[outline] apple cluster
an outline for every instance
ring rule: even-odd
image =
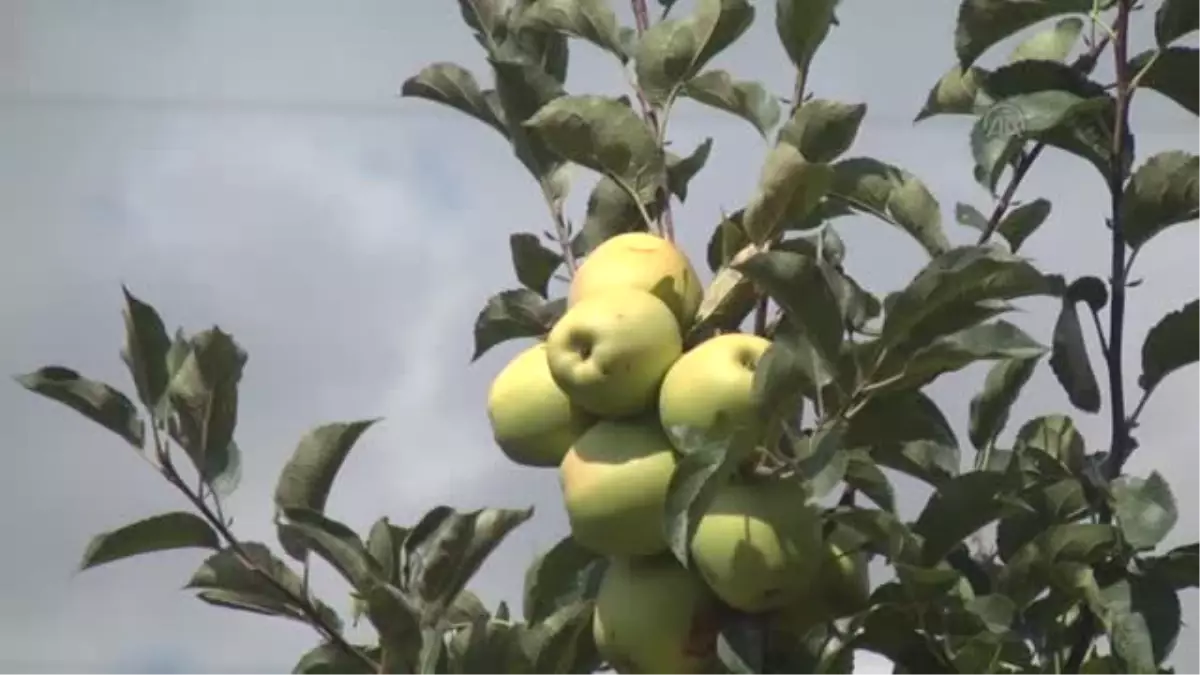
[[[668,240],[650,233],[625,233],[603,242],[582,262],[571,281],[566,311],[544,339],[516,356],[496,377],[489,392],[488,413],[496,443],[509,459],[524,466],[558,467],[572,538],[583,547],[610,558],[596,601],[593,627],[599,652],[620,672],[704,672],[713,659],[716,633],[723,609],[777,615],[783,624],[804,628],[829,615],[834,607],[863,602],[868,588],[862,558],[846,555],[823,537],[819,509],[805,503],[804,491],[795,482],[738,475],[719,488],[697,525],[690,546],[691,567],[682,566],[669,551],[663,519],[668,487],[680,457],[689,450],[677,429],[708,432],[758,420],[753,391],[754,370],[771,341],[753,334],[728,333],[712,337],[684,352],[684,336],[694,321],[704,289],[688,257]]]

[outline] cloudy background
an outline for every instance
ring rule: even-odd
[[[486,387],[519,345],[505,345],[470,365],[472,320],[490,293],[516,285],[506,257],[510,233],[545,229],[547,219],[538,192],[498,136],[473,121],[430,103],[395,98],[401,81],[430,61],[452,60],[484,73],[482,57],[451,2],[383,0],[0,0],[0,370],[15,374],[56,362],[130,389],[119,358],[121,283],[160,309],[168,325],[196,330],[218,322],[249,351],[237,438],[246,455],[242,488],[228,504],[241,537],[273,542],[269,499],[276,472],[304,432],[317,423],[382,416],[349,460],[328,502],[331,513],[363,531],[381,514],[405,524],[439,502],[459,508],[537,506],[536,517],[499,548],[473,586],[490,603],[518,600],[523,571],[533,555],[566,533],[554,473],[512,467],[492,448],[484,412]],[[316,638],[304,625],[208,607],[179,589],[204,555],[188,551],[123,562],[76,575],[73,568],[91,535],[185,503],[118,440],[69,411],[10,386],[0,387],[0,440],[7,458],[0,476],[0,671],[286,671]],[[850,2],[817,60],[810,87],[821,96],[870,104],[854,150],[908,167],[938,196],[951,239],[967,243],[973,233],[953,223],[954,202],[992,206],[970,176],[966,120],[941,118],[912,126],[928,88],[952,62],[953,0]],[[1029,256],[1068,275],[1105,274],[1105,194],[1100,176],[1080,160],[1052,150],[1041,158],[1018,196],[1054,200],[1051,222],[1026,245]],[[765,147],[747,123],[684,101],[672,121],[672,136],[682,153],[711,134],[714,154],[676,218],[682,241],[698,258],[720,211],[738,208],[750,194]],[[1195,371],[1169,378],[1146,411],[1132,473],[1163,472],[1176,488],[1181,519],[1170,546],[1197,538],[1197,391]],[[1128,336],[1131,383],[1141,338],[1158,317],[1197,295],[1197,228],[1188,224],[1159,237],[1138,261],[1147,281],[1132,293]],[[881,292],[899,287],[923,262],[916,243],[879,222],[857,218],[838,226],[850,249],[849,268],[866,287]],[[748,36],[713,63],[785,93],[791,78],[767,7]],[[1140,154],[1197,146],[1195,119],[1153,92],[1139,95],[1134,108]],[[598,50],[573,43],[571,90],[620,88],[622,76]],[[979,368],[939,383],[934,394],[960,430],[984,370]],[[1013,417],[1019,421],[1049,409],[1069,411],[1067,400],[1044,367]],[[1186,627],[1174,660],[1182,673],[1198,669],[1194,595],[1185,595]],[[1039,301],[1017,320],[1047,343],[1055,306]],[[1106,442],[1105,417],[1074,413],[1093,450]],[[318,567],[315,585],[339,609],[347,608],[346,588]],[[578,218],[592,178],[580,171],[571,205]],[[905,482],[904,509],[912,516],[924,499]],[[1009,42],[984,59],[1003,59]],[[863,671],[885,667],[863,658]]]

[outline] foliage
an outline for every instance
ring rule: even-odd
[[[932,86],[916,122],[950,114],[974,117],[970,140],[976,180],[996,197],[988,215],[968,203],[955,206],[956,219],[979,232],[975,245],[953,246],[945,233],[940,204],[917,175],[853,151],[868,105],[814,97],[808,71],[824,42],[835,39],[837,0],[776,0],[777,36],[796,74],[787,98],[712,64],[763,11],[746,0],[698,0],[686,15],[660,0],[662,19],[650,23],[645,0],[632,0],[637,26],[624,27],[606,0],[460,0],[462,18],[487,56],[487,82],[456,63],[434,63],[405,81],[401,94],[454,108],[503,135],[546,199],[553,232],[513,234],[510,253],[519,285],[490,297],[475,323],[473,361],[503,341],[540,339],[567,306],[549,284],[610,236],[648,230],[673,240],[672,203],[686,200],[689,181],[707,166],[712,138],[684,157],[667,150],[667,120],[684,99],[742,118],[770,143],[756,188],[734,214],[716,214],[707,259],[714,273],[688,344],[719,332],[752,330],[773,340],[754,377],[757,399],[783,426],[776,446],[762,448],[764,460],[818,497],[841,487],[841,498],[821,516],[866,554],[886,560],[896,577],[876,585],[865,608],[817,624],[781,645],[760,617],[728,611],[717,633],[717,658],[730,672],[850,672],[855,649],[883,654],[903,672],[1163,672],[1181,625],[1178,592],[1197,585],[1197,544],[1160,549],[1179,514],[1165,477],[1125,475],[1141,413],[1162,380],[1197,361],[1197,300],[1161,318],[1141,347],[1140,397],[1129,413],[1123,368],[1124,322],[1135,258],[1163,229],[1197,220],[1198,156],[1179,150],[1137,160],[1127,113],[1136,94],[1149,88],[1196,114],[1197,50],[1173,43],[1198,28],[1194,1],[1161,0],[1152,15],[1156,43],[1130,56],[1131,0],[961,0],[953,43],[958,59]],[[591,672],[604,666],[593,641],[592,607],[606,560],[566,538],[532,563],[525,580],[522,618],[484,607],[467,586],[476,570],[511,531],[533,517],[532,509],[462,512],[441,504],[405,527],[381,517],[364,536],[324,512],[326,497],[343,462],[376,420],[328,422],[305,435],[279,477],[275,498],[279,544],[300,570],[262,543],[238,540],[221,505],[239,479],[238,391],[248,355],[220,328],[170,335],[155,308],[125,290],[125,359],[138,399],[58,365],[18,377],[21,386],[70,407],[124,439],[195,508],[150,517],[96,537],[83,555],[83,568],[183,546],[211,551],[187,585],[206,603],[309,623],[321,640],[297,662],[296,672]],[[1075,155],[1103,176],[1110,193],[1111,278],[1063,279],[1018,255],[1023,243],[1052,222],[1050,199],[1014,200],[1031,165],[1047,148]],[[838,220],[858,215],[909,234],[929,258],[907,285],[881,297],[862,288],[844,267]],[[737,436],[697,439],[672,480],[662,524],[684,566],[698,508],[752,440]],[[1009,415],[1035,370],[1048,364],[1075,409],[1111,419],[1111,439],[1084,439],[1067,414],[1055,413],[1014,424]],[[971,468],[961,469],[961,446],[925,385],[982,360],[992,367],[970,407]],[[565,91],[569,51],[583,42],[601,50],[634,77],[633,99]],[[376,629],[372,644],[350,644],[338,613],[307,588],[310,553],[336,569],[352,587],[356,611]],[[1061,308],[1051,336],[1032,336],[1000,317],[1033,295],[1056,298]],[[912,523],[895,514],[894,490],[881,466],[930,484],[934,494]],[[569,164],[598,174],[580,230],[564,210]],[[1050,21],[994,69],[979,64],[997,43],[1020,30]],[[1088,353],[1081,316],[1094,318],[1102,349],[1099,360]],[[1115,62],[1116,82],[1092,80],[1093,66],[1108,53]],[[994,553],[971,548],[976,532],[995,527]],[[1084,40],[1088,21],[1103,37]]]

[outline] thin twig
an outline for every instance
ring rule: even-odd
[[[309,598],[297,595],[256,564],[236,537],[221,518],[208,505],[200,495],[189,488],[171,461],[167,446],[156,426],[152,426],[156,452],[162,468],[162,475],[183,494],[218,533],[244,566],[262,578],[277,591],[285,596],[299,608],[314,628],[348,655],[358,660],[374,672],[378,670],[378,664],[350,644],[337,628],[329,623],[312,604]]]
[[[654,134],[661,149],[664,145],[665,123],[660,120],[657,112],[647,100],[639,85],[635,90],[644,118]],[[662,209],[660,215],[660,219],[662,234],[668,241],[674,242],[675,238],[670,190],[664,188],[662,198]],[[650,20],[646,0],[631,0],[631,5],[634,16],[637,33],[640,37],[650,26]],[[666,177],[664,173],[664,186]]]
[[[563,259],[567,269],[568,284],[573,278],[578,265],[575,258],[570,235],[560,201],[555,199],[544,180],[541,184],[543,195],[554,223],[556,239],[559,243]]]

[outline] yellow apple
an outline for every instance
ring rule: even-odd
[[[647,292],[629,289],[612,289],[580,301],[559,319],[547,337],[547,361],[553,379],[575,404],[601,417],[615,418],[633,416],[651,409],[657,401],[658,389],[665,374],[682,352],[682,336],[674,316],[663,302]]]
[[[663,519],[667,487],[676,463],[675,453],[654,417],[647,417],[629,420],[601,420],[580,436],[565,456],[560,467],[560,479],[565,507],[573,537],[580,545],[604,555],[649,555],[666,549]]]
[[[493,381],[488,394],[487,413],[495,441],[506,456],[517,464],[539,467],[558,466],[571,445],[594,421],[593,417],[571,402],[567,396],[555,383],[549,371],[545,344],[540,342],[518,354],[500,372]]]
[[[613,288],[629,288],[653,293],[668,306],[685,329],[690,326],[702,299],[703,287],[687,256],[672,243],[661,237],[650,233],[635,232],[617,235],[605,241],[590,253],[576,271],[568,293],[568,306]]]
[[[611,559],[598,591],[593,617],[593,633],[598,652],[618,673],[690,673],[709,672],[714,663],[716,635],[718,630],[718,604],[704,584],[668,554],[648,557]]]
[[[706,432],[756,423],[757,407],[753,398],[753,385],[755,370],[763,354],[771,344],[769,340],[753,334],[729,333],[710,338],[683,354],[671,367],[661,385],[658,405],[661,422],[679,451],[684,451],[680,439],[674,437],[672,430],[680,426]]]
[[[718,488],[711,503],[698,522],[690,548],[695,568],[718,596],[728,605],[746,612],[761,612],[780,608],[794,601],[804,593],[817,577],[823,558],[820,514],[815,507],[804,503],[805,495],[802,488],[794,482],[781,480],[740,480]]]

